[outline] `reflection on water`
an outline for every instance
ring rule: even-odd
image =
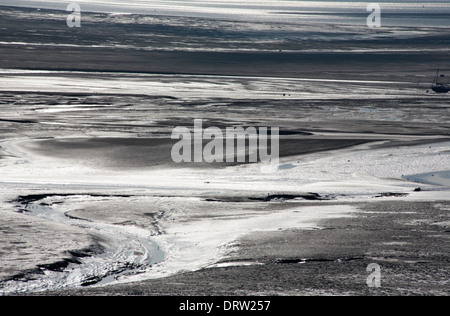
[[[430,172],[426,173],[407,176],[402,177],[407,180],[421,183],[432,184],[443,186],[450,187],[450,171],[440,171],[436,172]]]

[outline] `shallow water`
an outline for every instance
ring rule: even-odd
[[[432,172],[429,172],[421,174],[417,174],[413,175],[403,176],[403,178],[408,180],[410,181],[414,181],[420,183],[433,184],[442,186],[446,187],[450,187],[450,171],[436,171]]]

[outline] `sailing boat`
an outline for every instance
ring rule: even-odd
[[[432,87],[432,90],[437,93],[447,93],[450,91],[450,87],[449,83],[446,82],[446,79],[444,74],[440,74],[440,69],[438,68]]]

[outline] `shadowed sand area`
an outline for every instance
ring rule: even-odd
[[[165,167],[171,168],[175,167],[186,168],[222,168],[239,164],[236,157],[233,163],[194,163],[174,163],[171,156],[172,147],[179,141],[170,139],[116,138],[103,138],[44,140],[29,142],[21,145],[24,149],[28,149],[37,154],[57,158],[70,162],[72,160],[82,164],[99,167],[127,169]],[[280,139],[279,143],[280,149],[279,153],[281,157],[295,156],[305,154],[344,148],[365,143],[370,140],[358,139],[319,139]],[[248,154],[245,161],[249,161]],[[204,146],[209,142],[204,141]],[[227,146],[224,141],[224,149]]]

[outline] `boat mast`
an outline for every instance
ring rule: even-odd
[[[438,67],[434,81],[435,84],[438,83],[440,70],[440,67]]]

